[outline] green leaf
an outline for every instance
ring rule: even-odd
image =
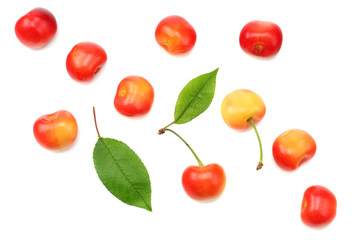
[[[208,108],[211,103],[215,93],[216,77],[219,68],[209,73],[204,74],[197,77],[191,80],[183,89],[180,93],[175,107],[175,111],[174,118],[175,118],[174,123],[179,124],[187,123],[195,118],[202,113]]]
[[[123,142],[113,139],[99,137],[94,149],[93,157],[95,168],[100,179],[107,189],[116,197],[123,202],[127,204],[145,209],[152,212],[151,201],[151,187],[149,175],[145,166],[136,153]]]

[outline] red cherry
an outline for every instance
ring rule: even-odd
[[[195,200],[202,201],[207,201],[212,200],[218,197],[223,191],[225,187],[226,183],[226,177],[225,173],[223,169],[220,165],[216,164],[210,164],[205,166],[191,166],[187,167],[183,173],[182,178],[182,184],[184,189],[188,196]]]
[[[44,46],[52,39],[55,34],[57,30],[57,23],[55,18],[51,12],[46,9],[42,8],[35,8],[22,17],[16,22],[15,27],[15,32],[17,37],[22,44],[30,48],[35,49],[40,48]]]
[[[182,184],[184,189],[188,196],[195,200],[200,201],[209,201],[219,197],[224,190],[226,183],[226,177],[225,172],[220,165],[215,163],[203,166],[203,164],[195,152],[185,140],[178,134],[174,131],[168,128],[172,123],[167,126],[159,130],[158,134],[163,134],[167,131],[169,131],[176,135],[187,146],[194,156],[198,162],[198,166],[191,166],[187,167],[183,173],[182,178]]]
[[[96,73],[98,73],[103,66],[107,60],[107,55],[105,51],[102,47],[95,43],[89,42],[82,42],[75,45],[72,49],[67,56],[66,63],[66,67],[67,71],[71,78],[75,80],[84,82],[89,81],[93,79]]]
[[[319,185],[315,185],[308,188],[304,193],[301,208],[301,218],[303,222],[307,225],[314,227],[319,227],[324,226],[332,222],[336,216],[337,206],[337,201],[335,195],[328,189]]]
[[[275,55],[279,52],[282,45],[283,36],[280,27],[274,23],[265,21],[251,21],[245,25],[242,29],[240,33],[239,40],[241,48],[247,53],[253,55],[261,57],[271,57]]]

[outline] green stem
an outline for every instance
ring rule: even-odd
[[[263,164],[262,162],[263,158],[263,154],[262,145],[259,134],[255,125],[252,118],[251,118],[248,120],[251,125],[255,131],[256,134],[258,139],[260,150],[260,160],[257,167],[257,170],[260,170],[262,168]]]
[[[181,139],[190,150],[193,154],[197,161],[199,166],[203,166],[203,164],[198,157],[194,151],[186,141],[179,135],[174,131],[170,129],[166,128],[163,128],[164,131],[169,131],[176,135],[177,137]]]

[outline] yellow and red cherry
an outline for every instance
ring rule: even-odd
[[[266,112],[266,108],[264,103],[260,96],[254,92],[250,90],[244,89],[239,89],[232,92],[225,97],[222,103],[221,108],[221,112],[223,119],[228,126],[236,130],[244,130],[252,126],[256,133],[258,139],[260,150],[260,160],[257,167],[257,170],[261,169],[263,165],[262,160],[263,157],[261,141],[255,124],[259,122],[264,116]]]
[[[43,147],[49,150],[63,150],[71,146],[77,138],[78,128],[77,122],[74,116],[68,111],[64,110],[60,110],[51,114],[42,115],[36,120],[33,126],[33,130],[34,136],[37,142]]]

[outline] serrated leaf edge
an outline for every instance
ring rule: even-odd
[[[116,160],[115,162],[118,167],[120,171],[124,176],[126,178],[127,182],[129,185],[136,193],[142,200],[147,208],[145,209],[147,210],[151,212],[152,212],[152,208],[151,203],[150,201],[150,207],[147,203],[144,198],[139,192],[137,188],[132,185],[130,180],[128,178],[119,164],[118,164]],[[114,141],[120,142],[121,143],[128,147],[140,160],[140,163],[144,166],[146,173],[148,177],[148,181],[147,182],[151,185],[150,177],[148,171],[146,167],[134,150],[132,149],[125,143],[116,139],[110,138],[105,138]],[[104,139],[103,137],[99,137],[98,141],[102,140],[102,142],[105,147],[109,153],[111,155],[112,159],[116,159],[111,152],[107,145],[105,144]],[[112,193],[112,195],[116,197],[117,198],[108,188],[103,182],[100,177],[99,178],[108,191]],[[96,165],[95,163],[94,152],[93,150],[93,155],[94,165]],[[95,168],[95,169],[99,177],[99,174],[96,167]],[[136,205],[132,205],[124,202],[124,203],[128,205],[134,206]],[[150,186],[150,195],[152,192],[152,190]],[[123,202],[121,199],[119,199],[119,200]]]

